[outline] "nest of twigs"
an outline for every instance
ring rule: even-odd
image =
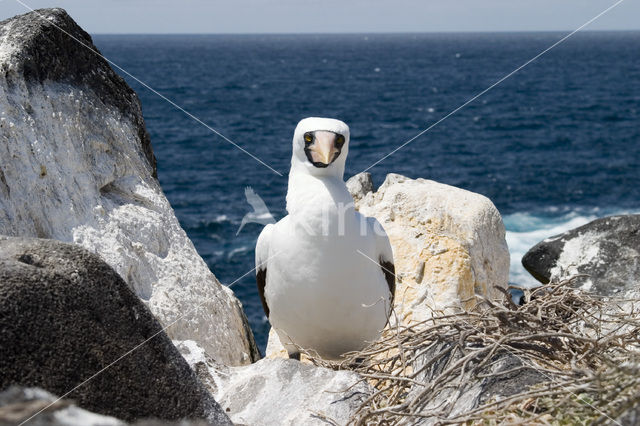
[[[475,312],[435,315],[429,320],[407,326],[399,325],[386,329],[381,339],[360,352],[348,354],[344,362],[332,363],[312,357],[314,363],[330,368],[354,370],[373,386],[374,392],[351,418],[350,425],[386,424],[519,424],[630,424],[640,411],[640,311],[634,301],[605,298],[573,288],[570,281],[545,285],[525,292],[525,303],[518,307],[507,294],[502,304],[485,300]]]

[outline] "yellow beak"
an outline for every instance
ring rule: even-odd
[[[327,164],[331,163],[336,153],[339,152],[335,145],[336,136],[333,132],[316,131],[314,144],[309,149],[314,153],[314,160]]]

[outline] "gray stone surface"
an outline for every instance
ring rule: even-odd
[[[73,399],[84,409],[130,421],[151,417],[163,419],[206,418],[214,423],[229,424],[228,419],[166,335],[158,322],[115,271],[95,255],[77,246],[49,240],[0,237],[0,390],[12,385],[37,386],[55,394]],[[68,392],[100,371],[100,373],[66,396]]]
[[[209,388],[235,424],[252,425],[308,425],[347,424],[349,419],[361,405],[372,393],[372,388],[361,380],[358,374],[347,371],[335,371],[289,359],[263,359],[249,366],[228,367],[218,364],[212,359],[193,341],[175,342],[175,344],[201,379]],[[327,419],[336,423],[331,423]]]
[[[359,201],[369,193],[374,191],[372,178],[371,174],[367,172],[362,172],[364,173],[359,173],[353,176],[346,181],[346,185],[349,191],[353,197],[355,202]]]
[[[13,426],[25,422],[30,426],[126,426],[130,424],[114,417],[97,414],[78,407],[72,400],[64,399],[59,400],[56,396],[40,388],[29,388],[13,386],[0,393],[0,426]],[[133,426],[208,426],[214,423],[203,420],[180,420],[172,421],[153,419],[145,419],[134,422]]]
[[[98,50],[93,44],[90,36],[72,20],[63,9],[41,9],[0,22],[0,39],[2,43],[0,50],[0,59],[8,59],[11,52],[11,61],[0,61],[0,70],[5,76],[8,88],[17,88],[25,84],[32,85],[55,82],[65,83],[79,88],[88,87],[107,105],[117,108],[125,117],[133,122],[140,141],[140,147],[144,153],[154,176],[156,176],[156,160],[152,150],[150,139],[145,126],[139,101],[134,91],[110,67],[106,61],[96,54]],[[24,103],[25,112],[32,114],[36,112]]]
[[[547,239],[539,243],[527,252],[522,260],[523,265],[535,278],[544,283],[554,280],[563,280],[580,274],[587,275],[577,279],[576,284],[586,290],[590,290],[602,295],[616,295],[621,296],[631,293],[638,293],[640,278],[640,215],[622,215],[602,218],[562,234]]]
[[[524,392],[534,385],[551,380],[551,377],[541,372],[513,353],[502,353],[494,356],[480,371],[482,376],[499,374],[498,376],[484,377],[479,377],[469,372],[476,364],[472,361],[468,363],[462,377],[452,376],[450,382],[438,384],[439,391],[422,406],[420,411],[434,414],[433,418],[425,418],[416,423],[423,425],[439,424],[438,414],[441,419],[451,418],[470,411],[493,400],[497,400]],[[418,376],[417,380],[429,386],[440,374],[461,358],[459,351],[455,351],[455,355],[438,356],[447,348],[455,343],[442,343],[423,354],[416,362],[415,367],[416,372],[426,365],[431,365]],[[423,386],[414,386],[411,392],[417,394],[424,390]]]
[[[137,95],[97,52],[90,37],[61,9],[41,9],[0,22],[0,234],[16,236],[47,238],[76,243],[99,255],[117,271],[164,326],[181,317],[168,331],[172,338],[197,340],[216,359],[229,365],[247,364],[260,357],[240,303],[231,290],[220,284],[199,255],[179,223],[155,176],[155,161]]]
[[[29,426],[126,426],[126,423],[113,417],[96,414],[78,407],[70,400],[60,400],[50,393],[40,388],[26,388],[13,386],[0,393],[0,426],[12,426],[27,421]],[[39,411],[52,404],[54,404],[42,412]]]

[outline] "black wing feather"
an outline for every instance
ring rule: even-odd
[[[389,288],[391,294],[390,305],[392,308],[394,302],[396,285],[395,280],[395,268],[394,263],[390,261],[386,261],[381,259],[380,264]]]
[[[262,305],[267,318],[269,318],[270,311],[268,306],[266,300],[264,292],[266,284],[267,268],[261,268],[257,270],[256,279],[258,290]]]

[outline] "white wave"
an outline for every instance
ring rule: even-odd
[[[229,220],[228,216],[224,214],[220,214],[222,215],[217,215],[213,222],[216,223],[221,223]]]
[[[594,208],[587,210],[582,209],[567,212],[557,208],[550,208],[540,214],[525,213],[521,212],[507,215],[503,218],[507,232],[506,237],[511,257],[510,268],[510,284],[531,288],[541,284],[527,272],[522,265],[521,260],[525,253],[536,244],[546,239],[583,225],[598,218],[615,214],[627,214],[631,212],[609,209]]]
[[[231,260],[235,255],[242,254],[250,251],[254,249],[254,245],[245,245],[247,246],[242,246],[232,249],[227,255],[227,260]]]

